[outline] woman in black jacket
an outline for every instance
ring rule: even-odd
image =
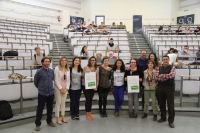
[[[128,100],[129,112],[129,117],[132,118],[137,118],[138,108],[139,106],[138,93],[128,93]],[[138,74],[139,78],[140,85],[142,82],[143,72],[138,69],[137,66],[137,59],[134,58],[130,60],[130,68],[129,66],[128,70],[125,71],[125,84],[126,88],[128,86],[127,83],[127,76],[133,76],[131,75],[137,76]],[[133,100],[134,102],[134,114],[133,111]],[[127,91],[128,92],[128,88]]]

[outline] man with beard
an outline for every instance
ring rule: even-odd
[[[37,71],[34,77],[34,84],[38,90],[38,103],[36,115],[36,119],[35,122],[36,126],[35,130],[38,131],[40,130],[41,121],[43,113],[43,110],[46,103],[47,111],[47,117],[46,121],[49,126],[53,127],[57,126],[52,122],[52,113],[53,109],[54,93],[53,83],[54,77],[54,73],[53,69],[50,68],[51,59],[47,57],[45,57],[41,60],[43,67],[37,70]]]

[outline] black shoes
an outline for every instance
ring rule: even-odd
[[[153,120],[153,121],[157,121],[157,115],[154,115]]]
[[[169,123],[169,127],[172,128],[176,127],[175,126],[173,123]]]
[[[107,117],[107,114],[105,110],[103,112],[103,116],[106,117]]]
[[[129,117],[132,118],[137,118],[137,114],[135,113],[129,113]]]
[[[145,114],[141,117],[142,119],[147,118],[147,114]]]
[[[162,119],[162,118],[156,121],[160,123],[162,122],[165,122],[166,120],[167,119]]]
[[[102,111],[100,109],[99,113],[100,111],[100,117],[104,117],[104,115]]]
[[[76,114],[75,119],[78,120],[80,119],[78,114],[77,116]]]
[[[133,115],[133,118],[137,118],[137,114],[135,112]]]
[[[75,116],[71,116],[71,119],[74,120],[75,120]]]
[[[133,118],[133,113],[129,113],[129,117],[132,118]]]
[[[71,119],[74,120],[79,120],[79,118],[80,120],[79,115],[75,115],[77,116],[71,116]]]

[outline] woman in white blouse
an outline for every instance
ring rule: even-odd
[[[55,115],[57,119],[57,123],[61,125],[63,124],[61,123],[67,123],[67,122],[65,118],[65,103],[70,84],[70,71],[68,67],[67,60],[67,58],[65,57],[61,57],[58,65],[55,69],[55,96],[56,100],[55,111]],[[61,107],[61,118],[62,116],[61,120],[59,116],[60,109]]]

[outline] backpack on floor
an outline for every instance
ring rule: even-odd
[[[10,104],[6,101],[0,101],[0,120],[6,120],[13,117],[12,109],[11,108]]]

